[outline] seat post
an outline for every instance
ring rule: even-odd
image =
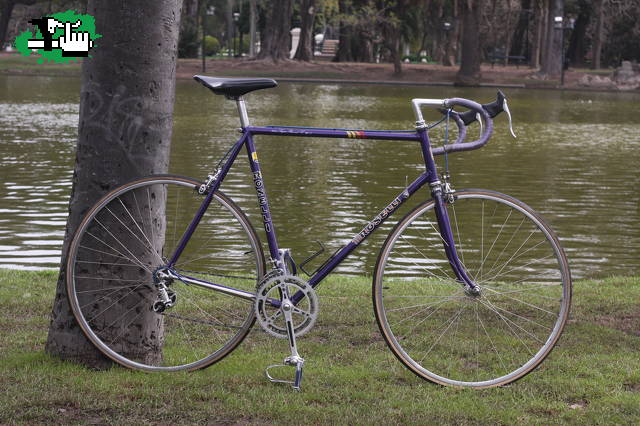
[[[245,102],[242,96],[239,96],[235,98],[239,114],[241,124],[242,128],[248,127],[250,125],[247,111]]]

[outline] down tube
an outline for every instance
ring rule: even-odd
[[[309,280],[309,284],[314,287],[332,271],[336,267],[356,248],[370,235],[409,198],[429,180],[430,174],[427,172],[422,174],[413,182],[407,187],[376,216],[357,234],[353,237],[351,241],[343,248],[323,267]]]

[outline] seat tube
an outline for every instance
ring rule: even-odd
[[[275,230],[272,220],[269,204],[257,154],[253,140],[249,129],[245,129],[246,133],[246,146],[255,189],[262,218],[263,224],[266,234],[271,258],[277,267],[283,267],[282,263],[283,261],[280,257]]]
[[[418,133],[420,136],[420,140],[432,197],[434,201],[434,209],[440,235],[443,242],[444,249],[451,268],[459,282],[463,283],[474,291],[477,291],[477,286],[474,282],[468,275],[458,256],[455,244],[445,200],[442,193],[442,185],[438,177],[436,166],[431,149],[429,138],[425,128],[419,129]]]

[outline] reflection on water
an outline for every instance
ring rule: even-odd
[[[640,179],[640,125],[634,115],[640,97],[636,94],[596,93],[508,90],[518,140],[508,136],[505,119],[497,118],[495,138],[482,150],[452,155],[449,160],[454,186],[492,189],[515,196],[540,211],[555,229],[567,250],[574,277],[599,277],[616,274],[628,275],[640,273],[640,196],[637,190]],[[422,171],[420,153],[415,142],[258,137],[257,146],[280,244],[291,249],[298,262],[314,252],[316,239],[323,242],[329,254],[345,243]],[[78,79],[0,76],[0,267],[30,269],[55,268],[58,264],[65,227],[77,131],[79,87]],[[325,127],[388,129],[411,129],[413,119],[409,101],[412,97],[436,98],[458,96],[469,97],[486,102],[495,97],[493,89],[471,89],[330,85],[281,84],[279,88],[260,91],[246,96],[252,124],[315,125]],[[237,118],[234,104],[212,94],[191,81],[179,81],[177,90],[171,172],[201,178],[207,175],[236,138]],[[222,188],[242,207],[261,233],[260,218],[244,154],[240,156]],[[379,248],[391,226],[387,224],[339,267],[339,272],[371,273]],[[403,207],[397,218],[428,195],[424,189]],[[442,131],[433,131],[432,136],[442,142]]]

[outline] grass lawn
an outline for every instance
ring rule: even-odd
[[[117,367],[104,371],[95,371],[49,357],[44,350],[57,273],[53,272],[20,272],[0,270],[0,424],[76,423],[81,424],[179,424],[206,423],[240,424],[267,423],[306,424],[426,424],[557,424],[640,424],[640,278],[620,278],[575,282],[571,319],[557,347],[539,369],[508,387],[478,391],[444,388],[421,380],[404,368],[387,349],[378,331],[371,308],[370,279],[339,276],[331,278],[319,290],[321,314],[315,329],[299,340],[299,349],[306,362],[302,393],[296,393],[287,386],[268,383],[263,374],[267,365],[281,362],[287,351],[287,342],[270,338],[257,327],[234,353],[208,369],[192,373],[154,374],[140,373]],[[351,304],[338,296],[340,288],[348,286],[358,295]]]
[[[81,69],[79,61],[66,64],[58,64],[46,62],[42,64],[38,63],[35,57],[29,57],[21,56],[16,53],[9,55],[4,55],[0,56],[0,74],[27,75],[41,75],[64,76],[79,76]]]

